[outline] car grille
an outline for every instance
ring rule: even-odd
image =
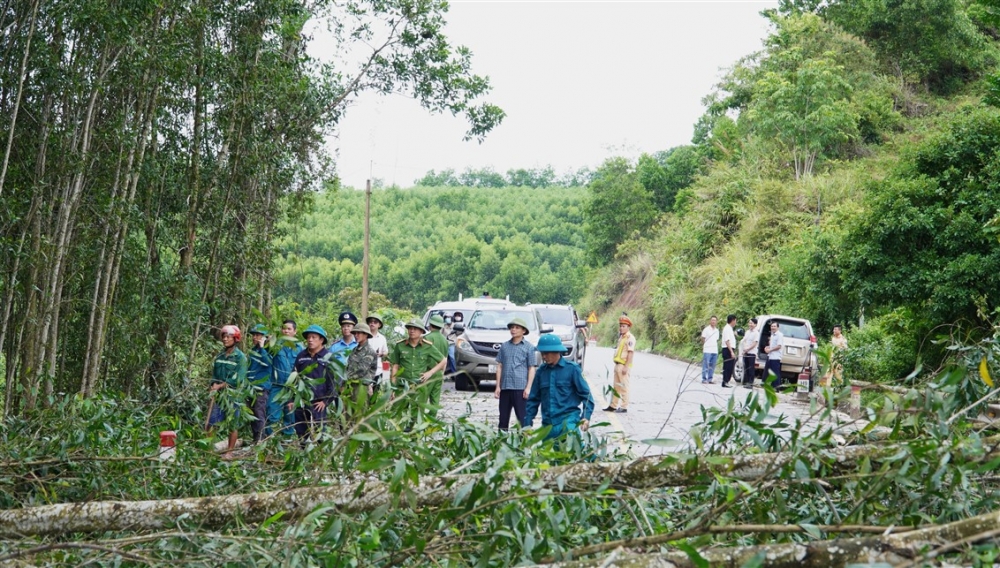
[[[494,357],[497,355],[500,343],[484,342],[471,342],[476,352],[481,355]]]

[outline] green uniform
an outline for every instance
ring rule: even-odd
[[[444,367],[431,377],[430,382],[431,391],[429,395],[431,404],[436,408],[440,407],[440,401],[444,378]],[[425,335],[424,339],[431,341],[437,351],[443,354],[441,358],[446,357],[448,352],[448,341],[440,331],[432,331]],[[436,365],[440,362],[440,358],[433,363]]]
[[[420,411],[419,403],[424,403],[429,406],[428,411],[436,416],[439,404],[442,378],[433,377],[426,383],[420,383],[422,374],[434,367],[445,356],[446,350],[442,352],[433,342],[425,337],[415,346],[411,346],[405,339],[394,344],[389,354],[389,362],[400,367],[396,378],[400,380],[399,386],[411,389],[420,388],[407,400],[405,412],[415,417]],[[414,400],[413,396],[419,396],[420,400]],[[433,395],[437,393],[435,400]]]
[[[225,383],[231,388],[245,386],[247,382],[248,359],[238,347],[234,347],[232,352],[228,353],[224,350],[218,354],[214,361],[212,375],[211,384]],[[220,395],[215,397],[217,402],[212,407],[208,422],[211,427],[227,418],[238,414],[238,408],[232,399]]]
[[[238,347],[234,347],[232,351],[228,355],[224,349],[216,358],[213,365],[212,384],[221,383],[225,383],[231,387],[235,387],[239,386],[246,381],[248,365],[248,361],[245,355]]]
[[[408,382],[415,382],[420,380],[422,374],[436,365],[444,356],[447,350],[443,352],[428,339],[423,337],[416,347],[410,345],[405,339],[394,344],[389,354],[389,362],[400,367],[398,377]]]

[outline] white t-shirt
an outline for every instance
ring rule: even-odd
[[[723,327],[722,336],[722,347],[726,348],[728,340],[728,344],[735,351],[737,344],[734,331],[731,325],[727,324]]]
[[[783,335],[779,331],[771,334],[769,345],[771,349],[768,354],[768,360],[781,360],[783,347]]]
[[[756,343],[759,343],[760,332],[756,329],[746,331],[740,345],[741,352],[744,352]],[[755,354],[758,350],[758,346],[753,349],[753,351],[746,355]]]
[[[379,332],[374,336],[370,337],[368,341],[369,344],[378,356],[377,361],[377,369],[380,374],[382,371],[382,356],[388,354],[387,340],[386,337]]]
[[[718,353],[719,330],[710,326],[706,326],[702,331],[701,336],[704,340],[703,347],[703,353]]]

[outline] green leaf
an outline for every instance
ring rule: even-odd
[[[373,442],[379,440],[380,436],[376,433],[372,432],[363,432],[352,435],[350,439],[363,442]]]

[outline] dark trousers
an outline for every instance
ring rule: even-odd
[[[727,385],[733,378],[735,370],[736,360],[734,350],[724,347],[722,351],[723,357],[723,369],[722,384]]]
[[[782,386],[781,371],[781,359],[768,359],[765,369],[765,375],[764,379],[766,382],[768,373],[773,373],[775,377],[770,385],[776,389]]]
[[[749,386],[753,385],[755,378],[755,364],[756,356],[751,354],[752,355],[744,355],[743,359],[744,365],[744,371],[743,384]]]
[[[519,425],[522,422],[525,412],[526,401],[523,395],[523,389],[505,389],[500,391],[499,408],[500,415],[499,422],[499,430],[504,431],[508,430],[511,411],[513,408]]]
[[[254,444],[258,443],[263,439],[267,422],[267,409],[270,390],[264,390],[257,393],[255,397],[248,401],[248,406],[252,409],[255,420],[251,422],[251,428]]]
[[[328,407],[321,411],[317,410],[311,405],[295,409],[295,431],[300,439],[305,439],[309,434],[312,428],[317,433],[321,431],[326,421]],[[329,403],[335,405],[335,399]]]

